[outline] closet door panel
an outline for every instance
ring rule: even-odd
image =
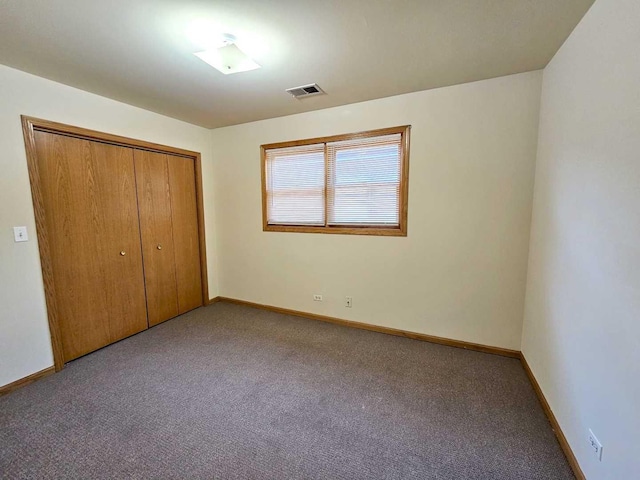
[[[135,175],[132,149],[95,142],[89,142],[97,167],[97,176],[101,179],[103,204],[103,218],[97,227],[100,239],[98,254],[105,262],[105,273],[103,281],[110,314],[109,323],[109,344],[148,328],[147,314],[140,232],[139,225]]]
[[[55,288],[55,300],[59,319],[64,361],[68,361],[147,328],[144,285],[138,221],[132,149],[107,145],[57,134],[35,131],[35,138],[40,185]]]
[[[178,297],[178,305],[180,314],[201,306],[203,302],[202,292],[198,222],[196,202],[195,164],[192,158],[173,156],[168,156],[168,164],[171,198],[171,203]]]
[[[139,216],[140,224],[149,325],[152,326],[178,315],[178,307],[170,193],[167,160],[167,156],[163,154],[135,149],[134,154]]]

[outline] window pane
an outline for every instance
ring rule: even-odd
[[[401,134],[396,134],[378,137],[359,139],[330,143],[327,146],[329,174],[328,183],[328,225],[374,225],[395,226],[399,225],[399,208],[401,169]]]
[[[325,174],[324,145],[315,145],[267,150],[266,156],[267,220],[269,224],[290,225],[324,225],[324,180]]]

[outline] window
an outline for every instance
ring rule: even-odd
[[[274,144],[262,145],[263,230],[268,231],[384,235],[406,236],[407,226],[408,170],[409,126],[404,126],[360,133]]]

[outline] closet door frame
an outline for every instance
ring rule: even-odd
[[[40,131],[69,136],[114,145],[190,158],[194,160],[196,191],[196,201],[200,256],[200,268],[201,272],[203,305],[209,304],[203,199],[201,163],[201,153],[110,134],[22,115],[21,117],[35,218],[38,243],[43,279],[47,313],[56,373],[64,368],[62,342],[55,294],[56,288],[53,276],[51,254],[46,227],[44,205],[42,195],[36,148],[35,131]]]

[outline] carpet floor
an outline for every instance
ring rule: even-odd
[[[105,478],[281,479],[570,479],[574,478],[519,360],[370,332],[219,302],[191,312],[67,364],[62,372],[45,378],[0,398],[0,470],[2,478],[100,479]]]

